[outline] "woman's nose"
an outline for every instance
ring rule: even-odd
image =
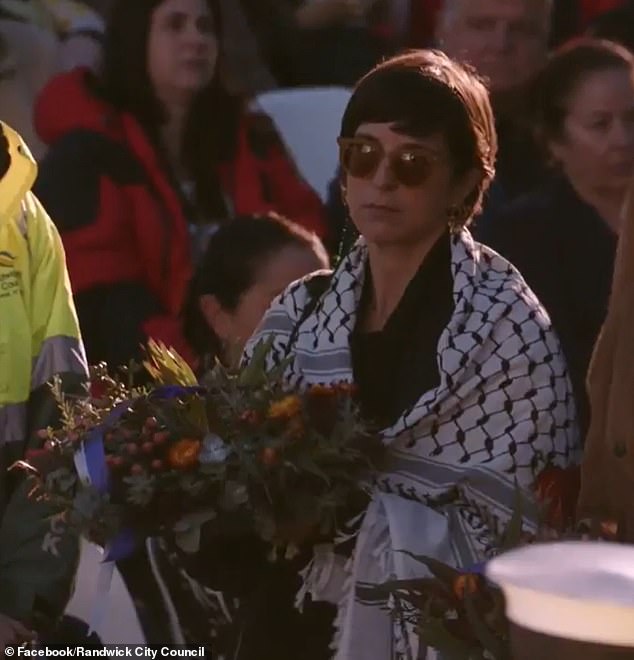
[[[198,21],[192,21],[194,20],[188,22],[185,35],[187,43],[201,47],[207,44],[209,40],[209,34],[199,25]]]
[[[388,157],[383,157],[379,163],[373,178],[373,183],[378,187],[382,189],[392,189],[399,185]]]
[[[634,149],[634,122],[629,118],[620,118],[614,121],[610,137],[611,145],[617,147]]]
[[[500,22],[490,33],[488,38],[489,40],[489,47],[500,53],[507,53],[512,45],[512,38],[510,26],[504,22]]]

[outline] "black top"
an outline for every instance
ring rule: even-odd
[[[593,208],[581,200],[567,180],[559,177],[535,192],[517,200],[494,218],[480,236],[481,241],[499,252],[518,268],[549,314],[562,345],[569,366],[582,432],[587,430],[589,407],[585,387],[585,380],[594,345],[606,315],[614,265],[617,237]]]
[[[393,424],[404,411],[418,400],[422,394],[437,386],[440,381],[437,359],[437,347],[440,336],[450,319],[454,308],[450,237],[447,232],[433,247],[408,285],[398,305],[381,331],[363,333],[356,328],[351,338],[351,352],[354,378],[357,385],[363,414],[383,427]],[[358,317],[362,317],[364,308],[368,305],[372,274],[368,266]]]

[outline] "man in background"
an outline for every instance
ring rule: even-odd
[[[546,175],[541,155],[534,143],[525,111],[527,92],[531,80],[545,62],[548,52],[552,10],[552,0],[443,0],[436,26],[436,45],[453,58],[470,64],[488,82],[496,118],[499,146],[495,180],[487,199],[484,216],[477,221],[479,226],[486,222],[491,211],[503,205],[542,182]]]

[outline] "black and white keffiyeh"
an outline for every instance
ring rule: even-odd
[[[329,548],[320,548],[304,574],[304,591],[318,600],[330,600],[340,605],[334,647],[336,660],[389,660],[400,657],[398,625],[393,622],[387,603],[379,600],[366,585],[425,575],[425,569],[398,550],[431,556],[464,568],[495,553],[496,536],[511,515],[516,493],[514,483],[527,490],[536,472],[548,462],[564,465],[576,457],[578,441],[573,397],[564,357],[547,315],[518,272],[499,255],[475,242],[466,230],[452,238],[453,314],[438,342],[437,356],[441,384],[425,393],[382,434],[390,450],[390,469],[379,476],[371,504],[361,522],[352,559],[345,564]],[[333,275],[328,286],[307,315],[305,311],[311,303],[309,279],[294,283],[274,302],[245,351],[247,360],[258,342],[273,334],[272,364],[292,354],[287,376],[290,384],[301,387],[316,383],[353,382],[350,345],[363,285],[368,252],[361,238]],[[460,500],[444,506],[433,505],[459,485]],[[408,636],[415,657],[426,657],[413,635]]]

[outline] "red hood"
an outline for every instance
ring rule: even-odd
[[[47,84],[37,98],[34,109],[34,123],[37,133],[42,140],[49,145],[70,131],[81,129],[105,132],[109,124],[105,118],[112,113],[107,104],[101,101],[91,94],[87,82],[91,73],[89,69],[80,68],[72,71],[55,76]]]

